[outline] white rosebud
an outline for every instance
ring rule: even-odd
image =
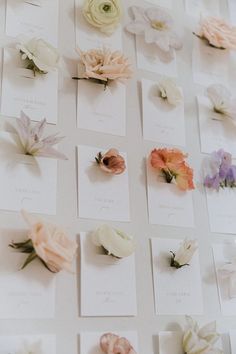
[[[135,248],[135,244],[132,237],[126,234],[122,231],[115,229],[114,229],[107,225],[101,225],[93,234],[93,242],[96,246],[100,246],[102,247],[107,251],[108,255],[110,255],[114,256],[118,258],[128,257],[129,256],[134,252]]]
[[[27,68],[43,73],[47,73],[55,69],[59,66],[60,57],[58,51],[52,46],[48,43],[42,39],[33,38],[27,42],[17,45],[17,49],[21,52],[23,60],[28,60],[29,62]]]
[[[182,90],[176,84],[172,79],[166,78],[159,82],[158,86],[160,91],[160,97],[167,100],[167,102],[171,105],[176,106],[183,102],[183,97]]]
[[[184,266],[190,265],[189,264],[194,254],[198,247],[197,242],[197,240],[184,240],[180,247],[176,253],[171,252],[172,254],[171,263],[171,267],[174,267],[178,269]]]

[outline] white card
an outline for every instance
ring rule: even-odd
[[[19,53],[16,49],[8,48],[4,50],[4,62],[3,66],[2,89],[1,115],[19,118],[22,110],[32,119],[38,121],[46,117],[48,123],[56,124],[57,122],[58,85],[58,74],[57,70],[44,75],[38,75],[34,78],[25,77],[28,75],[32,75],[32,71],[23,69],[24,67],[24,62],[21,58]]]
[[[231,352],[232,354],[235,353],[236,353],[236,330],[232,330],[228,333],[230,334],[230,338]]]
[[[212,105],[210,101],[207,97],[200,96],[197,98],[198,102],[198,112],[200,131],[201,151],[204,153],[210,153],[213,151],[218,150],[222,148],[227,151],[231,152],[232,156],[236,157],[236,142],[235,138],[236,134],[236,127],[230,118],[228,118],[220,114],[214,113]]]
[[[84,17],[82,13],[82,6],[85,0],[75,0],[76,18],[76,46],[83,50],[89,50],[94,48],[107,47],[113,50],[122,50],[122,28],[120,24],[113,34],[109,35],[103,33],[98,29],[89,24]]]
[[[195,253],[190,263],[190,266],[186,266],[179,269],[172,268],[170,265],[171,255],[170,251],[176,253],[180,246],[183,240],[171,239],[151,238],[152,248],[153,276],[154,285],[155,301],[156,315],[168,315],[172,314],[179,315],[183,315],[187,313],[191,315],[198,315],[203,314],[203,304],[201,280],[199,257],[198,250]]]
[[[146,0],[148,3],[159,6],[169,9],[173,8],[172,7],[172,0]]]
[[[211,47],[204,41],[198,38],[194,38],[194,45],[192,58],[193,76],[194,82],[201,85],[206,86],[210,86],[211,84],[220,83],[227,86],[228,85],[228,81],[229,55],[228,51],[215,48]]]
[[[142,36],[136,36],[136,46],[137,64],[138,68],[144,70],[172,77],[177,77],[177,66],[176,57],[174,54],[174,59],[170,61],[165,61],[161,59],[161,54],[158,50],[157,46],[154,44],[146,44]]]
[[[163,332],[159,332],[159,354],[168,354],[172,353],[177,354],[184,354],[183,350],[182,341],[183,337],[183,333],[181,332],[161,331]]]
[[[124,337],[129,340],[130,344],[133,346],[134,350],[138,353],[138,339],[137,332],[131,331],[111,331],[110,327],[107,331],[101,332],[81,332],[80,335],[80,353],[83,354],[104,354],[104,353],[100,348],[100,338],[103,334],[108,333],[112,333],[117,335],[121,337]]]
[[[236,4],[235,0],[228,0],[228,5],[230,20],[231,24],[235,26],[236,24]]]
[[[229,278],[222,277],[219,271],[219,269],[223,267],[226,263],[229,263],[235,260],[236,245],[232,244],[228,244],[217,244],[213,245],[213,251],[215,266],[217,277],[218,290],[221,307],[222,315],[225,316],[236,316],[236,298],[232,298],[230,295],[230,285]]]
[[[81,247],[81,316],[135,316],[137,313],[136,292],[135,269],[135,254],[122,259],[117,259],[114,257],[103,254],[101,248],[94,245],[91,239],[91,233],[80,233]]]
[[[78,195],[79,217],[82,218],[86,218],[103,220],[124,221],[130,221],[129,183],[128,178],[127,158],[125,153],[120,153],[126,161],[126,169],[121,175],[110,175],[101,170],[95,161],[95,158],[99,152],[105,153],[108,149],[104,150],[99,148],[86,146],[78,146]]]
[[[57,47],[58,37],[58,12],[59,8],[58,4],[58,0],[41,0],[37,3],[41,5],[39,6],[34,5],[27,1],[11,0],[7,0],[6,21],[6,33],[8,36],[15,37],[22,35],[31,38],[35,37],[42,38],[47,41],[54,46]]]
[[[120,83],[115,83],[109,84],[105,91],[103,85],[86,81],[87,80],[78,80],[78,93],[77,116],[78,127],[80,128],[114,135],[125,136],[126,130],[126,88],[124,84]]]
[[[196,18],[200,18],[201,16],[205,16],[209,15],[214,16],[219,16],[219,4],[218,0],[185,0],[185,8],[187,13],[192,16]]]
[[[211,232],[232,234],[236,234],[236,210],[235,206],[236,194],[236,190],[233,188],[228,188],[222,189],[222,188],[218,191],[206,188],[207,202],[209,219],[210,227]]]
[[[8,246],[12,241],[17,242],[21,242],[27,239],[27,229],[24,231],[18,231],[10,230],[7,234],[5,229],[0,231],[1,240],[0,257],[1,261],[0,268],[0,281],[1,285],[0,298],[0,318],[5,319],[19,319],[23,318],[28,319],[41,319],[52,318],[54,317],[55,295],[55,276],[44,267],[40,261],[36,260],[31,263],[23,270],[19,271],[27,256],[26,254],[20,253],[13,250]]]
[[[0,354],[32,353],[38,353],[49,354],[56,354],[56,337],[52,335],[41,335],[43,336],[35,335],[29,336],[0,336]]]
[[[194,227],[194,216],[192,195],[192,191],[183,191],[179,190],[175,184],[170,183],[166,183],[161,181],[157,171],[151,167],[150,163],[148,160],[147,167],[148,198],[148,204],[149,220],[150,224],[155,224],[171,226],[186,227]]]
[[[31,212],[54,215],[56,214],[57,177],[57,160],[52,158],[33,157],[25,155],[21,153],[19,140],[15,134],[10,134],[6,132],[0,132],[0,146],[1,150],[0,159],[0,178],[1,182],[0,187],[0,209],[18,211],[25,209]]]
[[[165,144],[169,144],[182,146],[186,146],[185,131],[184,106],[184,102],[175,107],[171,105],[165,100],[159,97],[158,96],[158,84],[159,83],[144,79],[142,81],[142,96],[143,118],[143,135],[144,139],[154,141]]]

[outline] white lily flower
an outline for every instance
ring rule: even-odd
[[[18,354],[42,354],[42,344],[40,340],[34,343],[30,343],[26,342],[25,341],[22,348],[15,353]]]
[[[146,9],[136,6],[131,6],[131,11],[133,15],[134,19],[131,23],[126,26],[127,31],[137,35],[143,35],[146,43],[150,44],[154,43],[160,50],[171,55],[173,58],[174,50],[178,50],[182,48],[182,43],[180,39],[176,33],[174,29],[174,25],[173,20],[169,13],[159,7],[155,7]]]
[[[160,97],[167,100],[167,102],[171,105],[176,106],[183,102],[183,97],[182,90],[176,85],[175,81],[169,78],[164,78],[164,79],[160,81],[158,85],[160,92]]]
[[[172,253],[171,262],[171,267],[174,267],[178,269],[183,267],[189,265],[190,262],[195,252],[198,248],[197,240],[186,240],[188,239],[184,240],[180,246],[180,247],[176,253],[170,252]]]
[[[236,120],[236,99],[232,99],[231,97],[231,93],[227,88],[220,84],[214,84],[210,86],[207,89],[206,93],[211,102],[213,106],[213,110],[217,113],[224,115],[234,120]]]
[[[95,231],[92,238],[93,242],[96,246],[100,246],[104,248],[106,251],[108,255],[110,255],[114,256],[118,258],[122,258],[130,256],[134,251],[135,249],[135,244],[133,238],[122,231],[115,229],[114,229],[107,225],[102,225]]]
[[[236,261],[233,262],[224,264],[221,268],[218,269],[219,274],[223,279],[227,279],[229,283],[229,294],[230,298],[236,298]]]
[[[52,46],[48,43],[42,39],[33,38],[25,43],[17,44],[17,48],[22,55],[22,60],[26,60],[28,65],[27,64],[27,69],[33,70],[34,74],[37,72],[43,74],[45,74],[55,69],[59,66],[60,57],[58,51]]]
[[[216,322],[209,323],[200,329],[196,321],[194,321],[191,317],[187,316],[186,319],[188,327],[184,334],[183,339],[183,349],[185,354],[223,354],[223,351],[219,349],[214,347],[215,344],[218,340],[220,336],[216,331]]]

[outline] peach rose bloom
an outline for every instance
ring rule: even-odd
[[[64,230],[57,226],[49,223],[46,223],[40,220],[36,220],[34,217],[24,211],[22,211],[23,216],[27,223],[29,224],[30,228],[28,236],[32,241],[33,246],[37,255],[45,264],[52,272],[56,273],[62,270],[72,271],[72,263],[74,259],[76,253],[77,247],[77,243],[69,239],[66,234]]]
[[[109,354],[137,354],[135,350],[133,348],[130,343],[126,338],[117,336],[117,335],[110,333],[105,333],[100,339],[100,347],[104,353]]]
[[[82,71],[83,78],[88,79],[92,78],[106,82],[108,80],[118,80],[129,79],[132,75],[131,66],[128,59],[121,52],[117,51],[113,52],[109,49],[102,48],[104,49],[93,49],[85,52],[85,51],[78,50],[80,57],[80,63],[83,68],[83,73]]]
[[[201,26],[200,30],[198,34],[199,36],[208,40],[209,44],[215,47],[225,49],[231,49],[236,50],[236,27],[232,26],[223,20],[219,18],[211,17],[207,17],[201,21]]]
[[[120,155],[119,154],[118,150],[111,148],[113,149],[109,149],[103,156],[100,152],[95,159],[101,169],[106,173],[118,175],[124,172],[126,168],[125,162],[124,158]]]

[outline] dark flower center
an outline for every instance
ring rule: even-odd
[[[111,9],[111,6],[107,4],[106,3],[103,7],[103,9],[106,13],[107,12]]]

